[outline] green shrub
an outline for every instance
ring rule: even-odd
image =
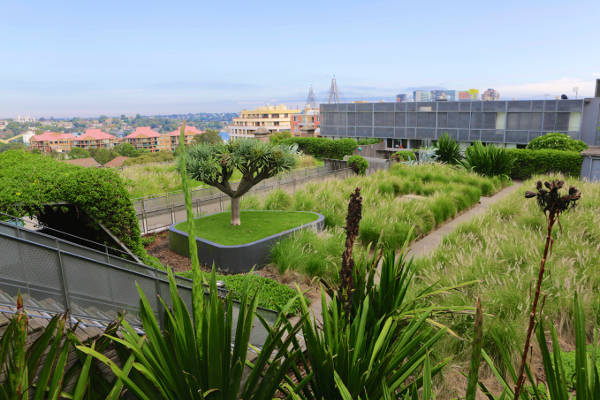
[[[534,175],[552,173],[556,172],[571,176],[579,176],[581,171],[581,166],[583,159],[580,153],[572,151],[548,150],[512,149],[507,149],[507,151],[515,160],[510,175],[513,179],[526,179]]]
[[[270,142],[277,144],[282,142],[284,140],[292,138],[291,132],[287,131],[282,131],[280,132],[275,132],[271,134],[269,138]]]
[[[89,152],[85,149],[77,147],[75,147],[70,150],[68,154],[70,159],[76,159],[87,158],[91,156]]]
[[[459,144],[445,132],[438,140],[435,147],[436,151],[437,160],[449,164],[457,164],[462,157]]]
[[[367,169],[369,165],[368,161],[363,157],[358,155],[354,155],[350,157],[349,157],[347,161],[347,166],[353,170],[356,174],[363,175],[365,174]]]
[[[280,189],[277,189],[270,192],[267,196],[265,200],[264,205],[265,209],[270,210],[286,210],[290,209],[293,203],[292,197],[287,193]]]
[[[514,155],[504,148],[492,145],[485,146],[479,141],[466,148],[465,159],[460,163],[468,169],[480,174],[488,176],[510,176],[514,163]]]
[[[588,148],[587,144],[580,140],[576,140],[563,133],[550,133],[535,138],[527,145],[527,149],[536,150],[548,149],[553,150],[571,151],[580,152]]]
[[[64,202],[72,205],[103,224],[134,253],[141,257],[147,256],[141,243],[140,228],[133,205],[119,175],[110,169],[98,168],[85,168],[59,162],[50,157],[18,151],[9,151],[0,154],[0,211],[14,216],[39,215],[47,204]]]
[[[357,141],[358,145],[365,145],[378,144],[381,140],[382,139],[372,138],[358,138]]]
[[[351,155],[358,146],[356,140],[348,138],[336,140],[327,138],[307,137],[291,137],[293,138],[283,139],[278,143],[288,145],[297,144],[300,150],[315,157],[322,158],[342,159],[347,155]]]
[[[400,150],[398,151],[392,155],[392,159],[396,161],[402,162],[409,161],[416,161],[416,157],[415,153],[411,150]]]

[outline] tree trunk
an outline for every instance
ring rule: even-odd
[[[241,224],[240,217],[240,198],[238,197],[231,197],[231,225],[237,226]]]

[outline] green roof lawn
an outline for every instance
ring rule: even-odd
[[[204,217],[199,218],[195,220],[195,228],[196,236],[223,245],[238,245],[252,242],[302,225],[314,221],[318,219],[318,215],[313,213],[289,211],[241,211],[241,225],[237,226],[230,225],[231,212],[225,212]],[[176,225],[176,229],[187,232],[187,221]]]

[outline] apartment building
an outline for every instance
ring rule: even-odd
[[[114,136],[104,132],[100,129],[96,129],[90,128],[91,129],[86,129],[85,133],[79,136],[74,138],[72,147],[78,147],[86,149],[103,148],[113,148],[117,142],[117,138]]]
[[[200,130],[193,126],[186,126],[184,131],[185,141],[184,145],[190,145],[192,142],[195,136],[199,135],[204,133],[204,131]],[[169,142],[168,140],[170,151],[175,151],[179,145],[180,139],[180,133],[181,127],[177,128],[179,129],[173,131],[168,134]]]
[[[73,142],[75,138],[72,134],[47,131],[42,134],[32,136],[30,139],[30,146],[32,150],[37,150],[48,153],[53,151],[61,153],[70,151],[73,145]]]
[[[157,132],[153,130],[148,126],[145,127],[138,127],[129,135],[125,136],[124,141],[131,144],[134,147],[139,150],[146,150],[150,152],[156,152],[160,150],[159,145],[159,139],[162,136]]]
[[[320,129],[319,130],[320,120],[320,114],[319,109],[314,109],[307,107],[302,113],[296,114],[291,115],[291,124],[290,131],[293,136],[303,136],[307,137],[314,136],[318,136]]]
[[[274,132],[291,131],[291,122],[292,116],[301,112],[301,110],[293,109],[289,109],[284,105],[266,106],[257,108],[253,110],[244,110],[240,113],[240,117],[234,118],[232,124],[227,127],[231,139],[240,138],[255,138],[255,133],[259,128],[263,128],[269,132],[269,134]]]

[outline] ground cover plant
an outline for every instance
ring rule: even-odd
[[[225,212],[199,218],[195,220],[194,228],[196,236],[217,243],[224,245],[236,245],[248,243],[294,228],[313,221],[319,218],[317,214],[305,212],[281,211],[241,211],[241,218],[245,220],[245,225],[232,225],[227,222],[231,219],[231,212]],[[188,233],[187,221],[176,225],[176,228]]]
[[[242,205],[265,209],[273,197],[279,197],[280,209],[314,211],[324,214],[327,230],[321,233],[303,232],[292,238],[284,239],[272,249],[271,260],[282,272],[289,268],[304,271],[313,271],[313,275],[336,279],[334,262],[339,252],[342,235],[339,229],[343,227],[346,208],[346,200],[354,188],[360,187],[365,206],[359,232],[359,241],[364,249],[370,243],[380,242],[384,248],[397,248],[407,240],[413,240],[424,235],[440,224],[479,201],[480,196],[489,196],[502,188],[505,183],[501,178],[486,178],[443,164],[413,165],[396,164],[387,171],[381,171],[365,177],[360,176],[328,182],[309,184],[292,195],[279,191],[272,192],[264,199],[253,197],[246,199]]]
[[[535,292],[532,287],[539,268],[547,229],[546,217],[537,210],[538,205],[524,200],[522,190],[514,193],[494,206],[484,215],[462,225],[444,239],[443,243],[432,255],[415,261],[417,270],[416,290],[438,284],[443,286],[474,279],[480,280],[480,284],[464,287],[445,296],[444,303],[452,305],[470,305],[477,296],[482,298],[483,310],[487,315],[483,335],[483,347],[494,360],[502,358],[502,347],[509,349],[510,358],[516,365],[520,357],[518,344],[524,342],[530,309]],[[544,297],[543,316],[555,327],[562,342],[573,343],[575,336],[571,303],[574,293],[578,292],[583,311],[594,328],[599,328],[600,298],[596,295],[600,289],[600,216],[597,209],[600,202],[600,185],[567,178],[565,186],[574,185],[581,191],[581,198],[576,207],[559,220],[562,228],[553,229],[552,235],[554,239],[541,288]],[[470,336],[471,318],[458,316],[449,325],[461,335]],[[447,353],[464,354],[464,342],[455,341],[443,347]],[[524,182],[524,188],[534,188],[536,180],[549,181],[554,177],[540,177]]]

